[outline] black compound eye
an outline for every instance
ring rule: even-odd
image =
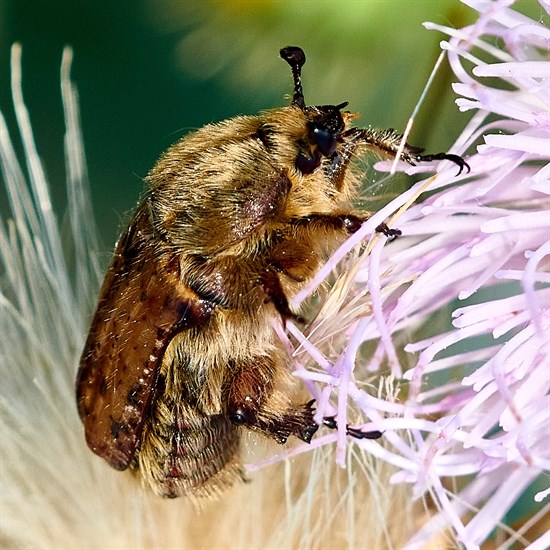
[[[323,155],[328,157],[332,156],[336,149],[337,142],[335,134],[323,126],[315,125],[311,130],[311,138],[317,146],[319,150]]]

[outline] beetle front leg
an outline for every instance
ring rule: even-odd
[[[403,135],[390,128],[385,130],[368,127],[366,128],[352,128],[343,135],[349,139],[353,139],[356,144],[359,139],[368,147],[393,157],[397,156],[400,147],[403,139]],[[447,160],[456,164],[459,168],[458,176],[465,168],[469,173],[470,167],[462,157],[458,155],[443,152],[434,154],[422,154],[424,149],[405,144],[404,148],[400,155],[400,159],[414,166],[418,162],[427,162],[435,160]]]

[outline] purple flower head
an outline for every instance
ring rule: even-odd
[[[436,175],[417,184],[370,218],[358,232],[342,246],[295,302],[295,306],[328,277],[334,282],[331,293],[306,335],[290,324],[290,334],[299,344],[293,349],[298,371],[317,399],[317,420],[336,414],[338,431],[315,439],[315,447],[336,442],[338,463],[344,467],[351,444],[397,467],[391,481],[412,483],[417,498],[430,493],[437,510],[408,544],[409,549],[419,548],[449,528],[456,540],[467,548],[477,548],[500,526],[505,537],[528,544],[523,531],[515,532],[500,522],[517,501],[550,466],[550,238],[550,65],[548,59],[550,33],[547,27],[511,9],[512,1],[462,0],[480,13],[477,22],[460,30],[425,24],[449,36],[442,44],[458,82],[452,87],[460,97],[456,102],[460,110],[474,112],[451,152],[466,156],[472,172],[456,175],[456,166],[441,162]],[[360,250],[357,245],[373,233],[376,226],[387,219],[404,234],[392,244],[378,234]],[[550,510],[545,486],[529,497],[533,521]],[[383,438],[358,440],[346,436],[346,423],[367,431],[380,430]],[[544,548],[550,541],[548,533],[532,543],[531,548]],[[430,195],[421,202],[415,200],[427,191]]]

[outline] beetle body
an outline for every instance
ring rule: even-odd
[[[205,127],[183,138],[163,154],[147,177],[149,189],[117,247],[100,294],[99,303],[82,356],[77,382],[78,405],[89,447],[116,469],[137,468],[147,486],[160,496],[215,495],[243,476],[238,457],[240,431],[246,427],[283,443],[292,435],[309,442],[318,427],[313,420],[312,403],[294,403],[288,355],[274,332],[272,323],[296,317],[289,307],[289,300],[314,274],[328,253],[359,227],[369,214],[350,207],[360,182],[350,161],[368,149],[395,155],[401,138],[396,132],[354,128],[350,122],[356,117],[343,109],[347,105],[306,106],[301,92],[300,69],[306,59],[299,48],[285,48],[281,53],[294,70],[295,92],[292,105],[253,116],[238,117]],[[464,166],[459,156],[442,154],[420,157],[418,149],[406,146],[401,158],[409,162],[445,158]]]

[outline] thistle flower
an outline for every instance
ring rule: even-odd
[[[430,496],[437,509],[405,547],[419,549],[446,530],[465,548],[477,548],[496,530],[503,548],[515,541],[527,546],[526,530],[549,513],[548,490],[542,489],[533,497],[533,485],[550,467],[550,277],[548,272],[550,248],[550,67],[548,61],[549,29],[511,9],[512,1],[462,0],[480,13],[477,23],[459,30],[425,24],[451,37],[441,45],[459,82],[454,85],[459,110],[475,112],[451,151],[460,155],[479,146],[467,160],[472,172],[456,175],[456,166],[441,163],[437,175],[419,183],[378,212],[333,256],[312,284],[297,298],[298,303],[344,261],[332,293],[305,337],[293,326],[290,331],[300,344],[293,353],[301,366],[296,373],[309,383],[318,400],[318,416],[337,414],[339,431],[316,441],[317,446],[337,442],[339,464],[345,465],[350,444],[398,468],[390,481],[412,483],[416,497]],[[379,235],[351,259],[341,260],[388,217],[404,234],[392,244]],[[528,495],[532,517],[516,532],[503,519],[523,495]],[[378,430],[384,433],[382,440],[354,440],[346,437],[345,423],[357,425],[363,432]],[[529,545],[530,549],[547,547],[550,543],[548,532]],[[378,376],[379,395],[364,386]],[[426,198],[412,207],[411,203],[424,192]],[[338,335],[346,341],[338,353]]]

